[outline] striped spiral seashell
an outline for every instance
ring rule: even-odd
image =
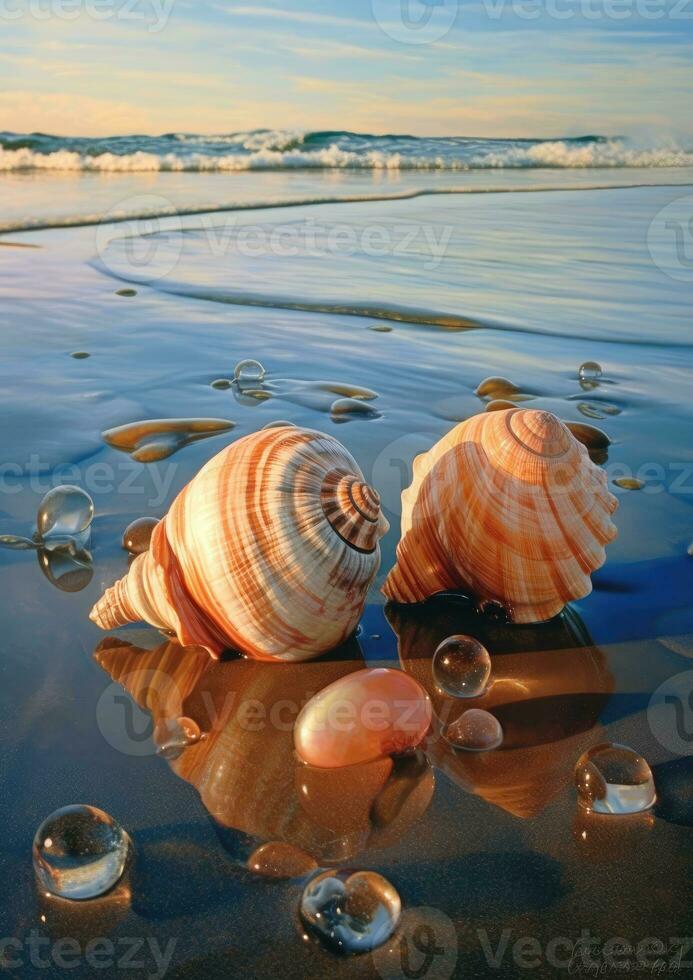
[[[284,427],[258,431],[230,445],[208,462],[178,496],[153,533],[150,550],[134,559],[128,575],[108,590],[91,611],[91,619],[106,630],[140,619],[174,632],[182,644],[203,646],[215,657],[229,647],[257,659],[304,661],[338,645],[355,629],[380,560],[379,539],[388,529],[377,493],[368,486],[354,459],[336,439],[312,430]]]
[[[607,475],[591,462],[586,449],[556,417],[546,411],[512,409],[477,415],[457,426],[434,447],[414,461],[413,483],[402,495],[402,537],[397,550],[397,562],[382,588],[389,599],[405,603],[418,602],[443,591],[460,591],[475,597],[483,607],[490,602],[502,606],[508,619],[517,623],[539,622],[557,615],[570,600],[585,597],[591,590],[590,574],[605,562],[604,546],[618,534],[611,518],[618,502],[607,490]]]

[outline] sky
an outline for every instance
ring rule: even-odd
[[[258,128],[481,136],[552,137],[597,134],[684,143],[693,140],[693,0],[319,0],[262,0],[258,3],[229,0],[0,0],[0,130],[90,136],[171,132],[228,133]]]

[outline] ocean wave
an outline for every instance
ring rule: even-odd
[[[313,132],[263,130],[212,136],[176,133],[158,137],[132,136],[103,139],[64,138],[42,135],[0,134],[0,171],[155,172],[220,172],[299,169],[417,171],[456,171],[514,169],[670,168],[693,167],[693,152],[676,146],[638,147],[623,139],[594,136],[555,140],[490,140],[466,138],[420,138],[408,136],[374,136],[344,132]]]

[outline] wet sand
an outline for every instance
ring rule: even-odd
[[[41,495],[57,482],[86,486],[96,506],[90,575],[41,568],[34,553],[0,549],[0,605],[4,625],[1,747],[3,866],[14,895],[2,909],[2,936],[26,936],[34,927],[51,937],[176,940],[169,976],[399,976],[401,949],[343,962],[303,941],[295,914],[301,883],[265,881],[247,871],[248,854],[266,838],[285,839],[327,863],[341,861],[382,872],[399,890],[411,929],[436,909],[454,924],[458,976],[518,976],[512,943],[526,935],[540,943],[533,975],[565,973],[547,961],[546,944],[557,937],[641,940],[685,935],[690,921],[691,827],[690,756],[664,701],[650,698],[668,679],[684,675],[670,691],[685,700],[693,645],[690,460],[693,431],[690,392],[693,363],[685,284],[668,278],[649,258],[646,228],[681,189],[658,189],[496,196],[416,211],[416,201],[379,205],[372,223],[387,228],[442,222],[454,225],[453,244],[438,266],[416,281],[416,249],[378,259],[359,253],[244,256],[239,248],[212,249],[199,222],[167,235],[155,262],[179,255],[173,269],[154,283],[123,275],[127,248],[92,228],[13,234],[11,241],[40,249],[3,249],[0,296],[5,323],[0,361],[3,459],[0,534],[30,535]],[[202,464],[229,441],[280,418],[327,431],[345,443],[380,493],[391,528],[359,634],[347,648],[291,674],[295,700],[362,664],[400,666],[431,688],[430,659],[438,642],[455,631],[477,634],[492,654],[494,684],[480,705],[499,714],[509,739],[503,750],[470,759],[432,735],[425,762],[413,774],[373,771],[354,785],[324,784],[312,814],[299,808],[287,732],[262,731],[246,745],[210,707],[235,691],[257,691],[268,711],[287,691],[277,667],[238,661],[211,666],[143,627],[125,628],[109,641],[87,619],[93,601],[128,568],[120,537],[133,517],[159,515]],[[385,609],[379,588],[395,557],[400,491],[409,483],[412,458],[486,403],[473,392],[491,374],[511,378],[532,406],[602,428],[612,441],[604,464],[611,480],[641,476],[643,490],[616,489],[618,536],[588,598],[575,603],[569,616],[540,628],[511,630],[480,619],[466,603],[448,598],[415,610]],[[138,856],[127,880],[114,894],[87,906],[71,906],[36,895],[30,856],[33,831],[48,813],[70,802],[89,802],[112,813],[132,835]],[[156,755],[152,740],[126,737],[112,676],[131,675],[130,659],[175,678],[186,663],[185,705],[211,736],[170,764]],[[624,741],[651,762],[660,799],[653,812],[633,818],[587,819],[576,809],[572,770],[583,749],[604,740]],[[223,419],[236,426],[144,462],[105,442],[102,432],[128,423],[171,418]],[[394,302],[480,320],[480,327],[452,332],[430,324],[372,319],[338,308],[359,300],[389,311]],[[257,358],[268,372],[256,396],[211,386],[245,357]],[[331,411],[334,401],[367,390],[374,413],[342,423]],[[363,229],[369,204],[323,211],[320,221]],[[131,677],[133,723],[144,733],[153,712]],[[225,783],[205,784],[203,755],[222,751]],[[601,363],[604,375],[595,386],[580,385],[577,367],[588,359]],[[227,301],[231,292],[252,287],[266,298],[262,307]],[[276,301],[299,295],[331,311],[289,310]],[[483,952],[505,942],[509,945],[496,970]],[[252,221],[286,223],[286,214],[264,212]],[[94,975],[83,963],[72,975]],[[330,825],[343,808],[343,825]]]

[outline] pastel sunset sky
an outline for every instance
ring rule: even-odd
[[[693,136],[693,0],[355,0],[263,0],[257,4],[232,0],[0,0],[0,130],[80,135],[181,132],[224,133],[257,128],[351,130],[376,133],[403,132],[424,135],[535,136],[555,137],[593,133],[684,141]]]

